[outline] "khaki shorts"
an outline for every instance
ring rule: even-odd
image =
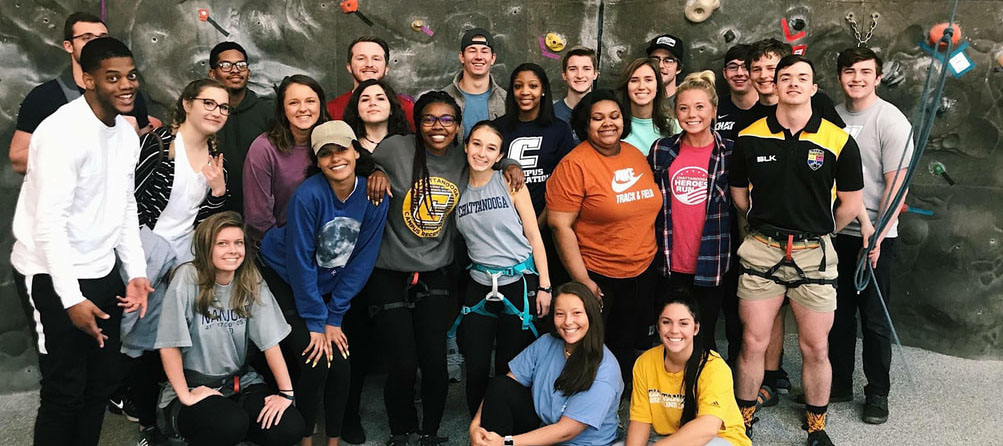
[[[741,299],[754,300],[765,300],[786,294],[789,299],[811,310],[819,312],[833,312],[836,308],[836,289],[834,285],[806,284],[789,289],[784,285],[763,277],[749,274],[740,274],[737,294]],[[778,241],[754,232],[746,236],[738,251],[740,263],[744,268],[765,272],[782,260],[785,255],[785,248],[775,246]],[[806,242],[797,242],[793,243],[792,258],[796,265],[801,268],[807,278],[834,280],[838,275],[837,267],[838,259],[829,234],[822,237],[824,245],[826,266],[824,273],[818,270],[824,254],[820,247],[797,249],[806,246]],[[779,279],[788,282],[792,282],[802,279],[793,267],[785,265],[779,268],[773,275]],[[807,242],[807,246],[817,245],[817,242]]]

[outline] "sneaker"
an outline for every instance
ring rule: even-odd
[[[765,385],[760,388],[757,398],[757,407],[769,407],[776,406],[779,402],[779,395],[775,390],[768,386]]]
[[[776,389],[775,389],[778,393],[787,395],[790,391],[792,386],[788,375],[781,365],[778,371],[776,382]]]
[[[831,440],[824,430],[820,430],[810,433],[809,434],[806,442],[806,446],[835,446]]]
[[[419,439],[419,446],[435,446],[440,444],[444,444],[448,442],[448,437],[441,437],[433,435],[421,435]]]
[[[110,398],[107,405],[109,413],[120,415],[124,415],[127,420],[134,422],[139,422],[138,411],[133,401],[128,398],[116,399],[118,398]]]
[[[344,442],[355,445],[364,444],[367,438],[364,430],[361,424],[361,420],[357,417],[353,417],[353,420],[346,420],[343,424],[340,440]]]
[[[759,417],[754,417],[750,420],[749,424],[745,425],[746,431],[746,436],[751,440],[753,437],[753,425],[759,421]]]
[[[886,422],[889,414],[888,405],[888,397],[875,394],[868,394],[866,397],[866,401],[863,412],[862,419],[865,422],[871,424],[882,424]]]
[[[464,360],[463,356],[459,352],[456,336],[446,339],[447,353],[447,358],[446,358],[449,381],[457,383],[461,381],[461,370]]]
[[[402,434],[400,435],[395,435],[391,436],[387,443],[387,446],[410,446],[409,439],[409,434]]]
[[[150,426],[148,427],[142,427],[140,431],[140,438],[137,443],[137,446],[169,446],[169,440],[166,435],[163,434],[157,426]]]

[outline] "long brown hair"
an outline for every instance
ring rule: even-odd
[[[656,93],[653,101],[652,120],[659,133],[663,136],[668,136],[672,134],[672,122],[674,118],[674,111],[668,109],[668,103],[663,85],[659,67],[648,58],[637,58],[627,65],[621,74],[617,87],[617,91],[621,99],[622,109],[622,115],[627,122],[632,118],[631,101],[628,92],[629,81],[634,72],[643,66],[647,66],[653,70],[656,82]]]
[[[588,390],[593,383],[604,355],[603,341],[604,337],[604,328],[602,318],[602,312],[598,298],[588,287],[579,282],[568,282],[558,287],[554,293],[554,301],[564,295],[572,295],[578,298],[583,302],[589,325],[588,329],[579,344],[569,356],[563,369],[554,384],[554,390],[562,392],[566,396],[570,396],[576,393]],[[555,325],[552,329],[551,335],[556,337],[563,342],[558,333]]]
[[[318,97],[319,103],[319,116],[313,128],[330,120],[330,115],[327,109],[324,91],[320,84],[311,77],[300,74],[284,77],[275,91],[275,117],[271,128],[267,133],[267,137],[280,153],[289,153],[295,145],[294,137],[290,128],[290,122],[286,115],[284,102],[286,92],[292,84],[298,84],[306,86],[313,90]]]
[[[213,250],[217,236],[224,228],[235,227],[246,233],[243,218],[232,210],[211,215],[196,227],[193,238],[194,259],[192,262],[197,272],[198,292],[195,302],[195,310],[204,316],[211,317],[210,307],[219,307],[215,297],[216,269],[212,261]],[[260,274],[253,262],[246,258],[236,270],[232,284],[233,289],[230,301],[230,308],[245,318],[250,316],[249,309],[252,304],[258,301],[262,279]]]

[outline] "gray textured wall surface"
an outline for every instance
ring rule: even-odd
[[[285,75],[305,72],[321,81],[330,98],[352,87],[344,66],[347,45],[356,35],[373,34],[386,38],[392,47],[389,78],[399,91],[414,95],[446,84],[457,67],[458,38],[467,27],[480,26],[496,32],[498,60],[493,72],[499,83],[506,85],[510,69],[527,60],[544,65],[561,94],[560,62],[543,56],[537,39],[549,32],[560,33],[572,45],[596,46],[599,0],[503,1],[414,1],[360,0],[360,10],[376,24],[370,29],[357,16],[342,14],[337,0],[202,0],[110,0],[104,6],[110,33],[126,40],[134,51],[154,114],[163,117],[163,107],[173,102],[184,84],[207,73],[209,48],[223,40],[236,40],[249,50],[252,67],[252,88],[264,94]],[[908,204],[935,212],[932,216],[905,214],[902,219],[899,255],[895,263],[893,313],[906,343],[964,357],[1003,358],[1003,152],[1000,141],[1003,72],[997,60],[1003,53],[1003,1],[962,1],[957,15],[975,68],[960,78],[947,81],[945,109],[934,130],[922,171],[915,177]],[[865,32],[873,12],[881,14],[869,44],[887,60],[899,63],[904,81],[894,87],[881,87],[878,93],[911,115],[920,95],[926,69],[934,60],[917,46],[931,25],[946,21],[952,1],[721,0],[721,6],[705,23],[690,23],[683,17],[684,0],[606,0],[600,84],[611,85],[622,65],[643,52],[647,39],[669,31],[686,40],[684,71],[721,68],[723,55],[731,44],[769,37],[785,39],[780,20],[801,21],[806,35],[793,43],[807,45],[807,55],[818,63],[820,86],[839,102],[842,98],[834,74],[836,53],[857,43],[844,16],[853,11]],[[53,77],[69,62],[61,47],[62,20],[73,10],[101,13],[100,0],[0,0],[0,139],[7,148],[21,100],[32,87]],[[21,178],[5,162],[0,165],[0,228],[0,391],[23,389],[37,385],[36,358],[10,275],[8,254],[13,241],[9,228]],[[952,187],[924,170],[933,159],[944,163],[958,184]],[[209,24],[197,20],[197,9],[205,7],[230,36],[226,38]],[[415,19],[422,19],[435,34],[411,30]]]

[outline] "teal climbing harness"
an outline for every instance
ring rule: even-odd
[[[483,264],[473,263],[467,268],[488,274],[492,280],[492,287],[490,292],[473,307],[463,306],[460,313],[448,333],[447,337],[454,337],[463,317],[471,312],[488,317],[497,318],[499,314],[507,314],[517,316],[522,322],[522,330],[530,330],[536,338],[539,334],[533,322],[534,318],[529,302],[528,293],[528,284],[524,273],[538,274],[535,268],[535,264],[532,254],[527,259],[519,264],[505,268],[491,267]],[[511,301],[498,291],[498,278],[502,276],[516,276],[522,274],[523,288],[523,310],[519,311]],[[497,313],[487,309],[488,303],[502,303],[504,309]]]

